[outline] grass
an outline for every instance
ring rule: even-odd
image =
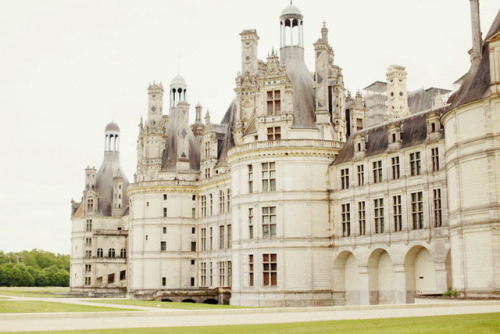
[[[9,296],[33,297],[40,298],[50,298],[65,297],[69,291],[69,287],[0,287],[0,295]]]
[[[12,301],[14,300],[5,301],[1,300],[0,303],[0,313],[38,313],[61,312],[98,312],[121,311],[133,311],[135,310],[98,306],[91,306],[72,304],[67,304],[54,302],[36,301]]]
[[[126,305],[148,307],[158,308],[156,307],[171,309],[197,310],[202,309],[224,309],[245,308],[249,308],[247,307],[225,305],[218,305],[198,303],[182,303],[172,302],[150,301],[135,300],[123,299],[108,299],[110,300],[102,299],[93,300],[85,299],[86,302],[109,304]]]
[[[297,333],[354,333],[358,334],[417,333],[430,333],[434,334],[447,333],[498,333],[500,326],[500,313],[486,314],[462,315],[407,318],[359,320],[351,320],[278,324],[246,325],[222,326],[187,327],[159,328],[145,328],[98,330],[56,331],[51,333],[64,334],[68,333],[77,334],[130,334],[134,333],[149,334],[157,334],[161,333],[178,334],[198,333],[213,334],[235,333],[242,334],[274,334]],[[46,332],[28,332],[33,334]]]

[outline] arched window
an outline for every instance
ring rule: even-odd
[[[110,248],[108,251],[108,257],[110,258],[114,258],[115,256],[115,250],[114,248]]]
[[[122,258],[126,258],[126,249],[124,248],[122,248],[120,252],[120,257]]]
[[[97,257],[98,257],[102,258],[103,256],[103,250],[102,248],[98,248],[97,251]]]

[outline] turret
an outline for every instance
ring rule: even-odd
[[[410,114],[408,105],[407,84],[407,73],[404,66],[392,65],[388,68],[386,76],[387,84],[387,106],[385,116],[385,120],[391,120],[407,116]]]
[[[178,75],[172,79],[170,86],[170,108],[171,108],[175,107],[178,103],[187,101],[187,85],[185,80],[182,76]]]
[[[124,207],[123,204],[124,182],[123,178],[121,175],[120,171],[118,170],[116,175],[113,179],[112,212],[112,216],[122,216]]]
[[[159,124],[162,118],[163,100],[163,92],[164,92],[162,84],[160,83],[157,84],[153,82],[153,84],[150,84],[148,88],[148,112],[147,125],[152,126]]]
[[[96,188],[96,175],[97,171],[95,167],[87,167],[85,170],[85,190],[95,190]]]
[[[257,52],[258,42],[259,38],[255,30],[245,30],[240,33],[242,46],[242,73],[244,76],[247,72],[251,74],[256,74],[258,70],[257,57]]]

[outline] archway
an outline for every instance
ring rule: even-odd
[[[369,296],[370,304],[389,304],[394,303],[394,273],[392,261],[387,251],[381,249],[377,249],[373,251],[368,260],[369,290]]]
[[[184,303],[196,303],[196,301],[192,299],[185,299],[181,301]]]
[[[358,264],[354,255],[351,252],[345,251],[338,255],[334,263],[334,289],[337,294],[336,298],[338,302],[335,304],[351,305],[360,303],[360,282]]]
[[[204,301],[202,302],[205,304],[218,304],[218,301],[217,300],[212,298],[213,299],[207,299]]]
[[[161,302],[172,302],[172,300],[168,299],[161,299]]]
[[[428,249],[422,246],[415,246],[408,251],[405,258],[405,272],[406,280],[407,302],[414,302],[415,295],[420,294],[432,294],[436,293],[436,275],[434,261],[431,254]]]

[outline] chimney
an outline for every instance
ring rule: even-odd
[[[481,59],[481,53],[482,43],[480,23],[479,4],[479,0],[470,0],[471,12],[472,37],[473,46],[471,52],[470,50],[471,62],[472,66],[474,67],[478,65]]]

